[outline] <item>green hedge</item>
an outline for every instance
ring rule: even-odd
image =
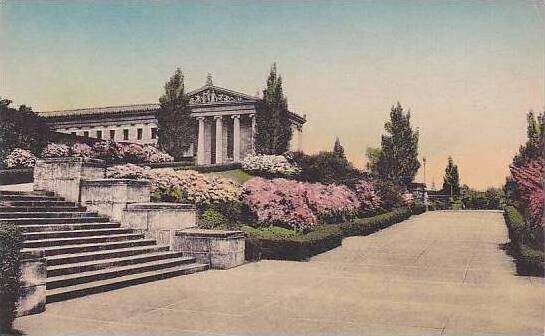
[[[413,214],[419,214],[425,211],[425,207],[418,205],[411,208],[404,208],[396,209],[390,212],[375,216],[335,225],[323,225],[306,234],[288,234],[282,230],[284,232],[277,232],[279,228],[271,229],[256,229],[248,227],[243,228],[246,233],[246,260],[272,259],[279,260],[294,260],[298,261],[305,260],[313,256],[332,249],[341,245],[343,237],[363,235],[368,235],[409,218]]]
[[[543,250],[539,249],[532,245],[532,240],[530,237],[530,233],[525,220],[518,210],[512,206],[506,206],[504,210],[504,216],[508,230],[511,243],[511,252],[516,261],[517,271],[519,275],[534,275],[543,276],[544,272],[545,256]]]
[[[23,168],[21,169],[10,169],[0,170],[0,185],[4,185],[24,183],[29,183],[33,181],[33,168]]]
[[[16,315],[16,306],[20,292],[20,278],[21,274],[20,267],[20,251],[23,245],[22,235],[20,229],[16,226],[9,224],[0,224],[0,334],[11,331],[13,321]]]

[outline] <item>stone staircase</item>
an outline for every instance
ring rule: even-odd
[[[46,283],[46,295],[48,303],[166,278],[206,270],[210,265],[195,262],[195,258],[182,256],[182,252],[169,251],[169,246],[158,245],[155,240],[145,239],[144,235],[122,227],[119,223],[113,222],[107,217],[88,211],[83,207],[46,192],[22,192],[0,191],[0,222],[16,225],[22,229],[24,238],[24,251],[42,250],[45,254],[47,274]]]

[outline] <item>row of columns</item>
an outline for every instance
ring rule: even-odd
[[[216,163],[224,163],[223,152],[223,116],[221,115],[212,116],[215,120],[215,128],[216,132],[215,141],[215,153]],[[230,115],[230,116],[233,121],[233,162],[240,162],[241,141],[240,122],[240,114]],[[205,164],[205,157],[206,153],[205,148],[205,116],[197,117],[198,123],[197,164]],[[255,151],[255,147],[254,139],[256,127],[256,123],[255,114],[250,114],[251,119],[252,149],[253,154]]]

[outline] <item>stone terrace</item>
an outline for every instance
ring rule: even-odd
[[[499,246],[507,241],[505,225],[500,212],[434,212],[421,215],[370,236],[345,239],[342,247],[316,257],[307,263],[272,261],[263,261],[224,271],[210,271],[133,287],[50,305],[44,314],[23,317],[16,320],[16,328],[29,335],[282,335],[542,335],[544,320],[544,290],[543,279],[513,276],[514,264]]]

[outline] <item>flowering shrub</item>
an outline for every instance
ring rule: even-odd
[[[70,147],[71,156],[86,158],[90,158],[94,154],[93,151],[92,147],[84,143],[75,143]]]
[[[19,148],[16,148],[9,154],[4,161],[5,165],[9,168],[30,168],[35,166],[36,158],[30,151]]]
[[[149,163],[170,162],[174,161],[174,158],[170,155],[166,153],[162,152],[158,149],[156,147],[147,145],[143,147],[144,157],[144,162]]]
[[[123,159],[122,150],[123,146],[120,144],[110,140],[102,142],[98,142],[93,145],[93,157],[104,160],[107,162],[111,162],[114,163],[119,162]]]
[[[247,155],[242,162],[242,168],[246,171],[257,175],[272,176],[291,176],[299,174],[301,171],[297,165],[288,161],[283,155]]]
[[[137,144],[126,144],[128,145],[123,145],[120,149],[120,154],[122,157],[124,162],[133,163],[145,162],[145,154],[143,150],[142,146],[141,146]]]
[[[413,205],[415,202],[415,198],[413,194],[407,191],[403,193],[402,193],[401,197],[404,205]]]
[[[49,143],[41,152],[41,156],[46,158],[50,157],[64,157],[69,156],[70,151],[70,147],[66,145],[62,144],[53,143]]]
[[[306,231],[320,222],[337,222],[352,218],[357,214],[360,204],[356,194],[344,186],[305,183],[280,178],[271,180],[260,178],[255,178],[243,184],[243,201],[256,218],[258,226],[266,226],[273,225]]]
[[[544,200],[543,179],[543,160],[534,160],[521,167],[510,166],[510,168],[512,179],[516,184],[518,192],[520,196],[522,209],[528,216],[531,226],[543,226],[543,204]]]
[[[372,183],[368,181],[362,180],[355,185],[357,195],[360,202],[360,211],[365,214],[366,213],[373,213],[380,209],[382,205],[382,200],[378,195]]]
[[[144,178],[150,180],[152,190],[161,200],[166,197],[179,202],[185,202],[195,204],[200,207],[222,203],[239,202],[241,194],[241,189],[239,185],[232,180],[223,178],[217,176],[201,174],[195,171],[188,170],[176,171],[170,168],[156,169],[143,168],[132,164],[113,166],[107,169],[106,176],[110,178],[130,178],[139,179]]]

